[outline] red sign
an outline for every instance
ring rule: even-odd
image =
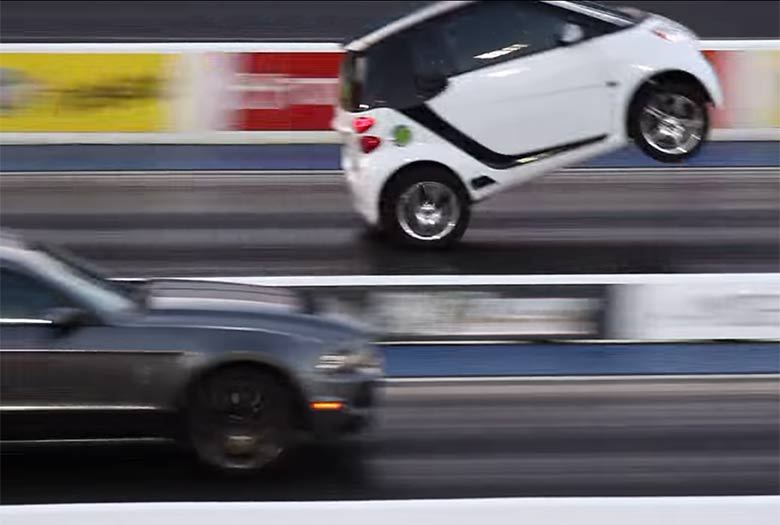
[[[719,79],[725,96],[729,96],[727,83],[728,75],[728,57],[727,52],[717,51],[711,51],[707,50],[702,53],[710,63]],[[711,120],[710,125],[713,128],[729,127],[726,124],[729,119],[728,111],[724,108],[720,108],[712,111],[710,115]]]
[[[238,91],[238,105],[232,120],[234,129],[246,131],[329,130],[338,89],[338,72],[342,54],[338,52],[269,52],[265,53],[243,53],[238,56],[238,68],[230,90]]]

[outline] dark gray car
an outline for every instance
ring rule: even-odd
[[[106,280],[87,267],[45,247],[28,245],[5,233],[0,238],[0,399],[2,440],[77,440],[170,437],[191,445],[204,462],[225,469],[257,469],[274,462],[303,436],[329,437],[359,430],[367,422],[374,401],[374,388],[381,374],[381,358],[366,336],[357,329],[312,315],[303,295],[288,290],[192,281],[143,281],[127,283]]]

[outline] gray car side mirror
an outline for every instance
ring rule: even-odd
[[[47,311],[45,317],[51,324],[52,327],[60,331],[67,331],[89,323],[91,318],[88,312],[77,308],[67,307],[58,307]]]

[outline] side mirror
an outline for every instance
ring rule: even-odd
[[[442,74],[438,74],[428,73],[430,74],[417,75],[415,81],[418,93],[425,98],[430,98],[444,91],[447,87],[449,82],[446,76]]]
[[[561,28],[558,39],[560,44],[568,46],[582,41],[585,37],[585,32],[581,25],[569,22]]]
[[[89,323],[91,316],[86,312],[77,308],[63,307],[51,309],[47,312],[45,317],[50,322],[52,327],[59,331],[65,332]]]

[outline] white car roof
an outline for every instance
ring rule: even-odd
[[[344,48],[348,51],[362,51],[393,34],[397,33],[426,20],[463,6],[474,2],[474,0],[466,0],[462,1],[441,1],[416,11],[362,37],[351,42]],[[628,20],[587,6],[568,1],[555,1],[541,0],[545,3],[571,10],[586,15],[619,25],[631,24]]]

